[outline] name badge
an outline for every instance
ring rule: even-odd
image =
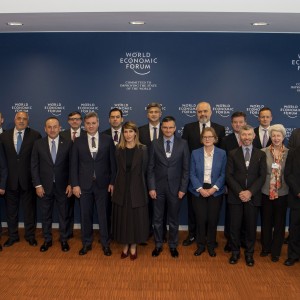
[[[250,163],[248,162],[250,161],[246,161],[245,163],[247,168],[248,168]]]
[[[166,157],[169,158],[171,157],[171,153],[170,152],[166,152]]]
[[[272,169],[279,169],[279,164],[275,163],[272,163]]]

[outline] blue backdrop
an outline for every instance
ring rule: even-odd
[[[160,102],[163,107],[163,115],[173,115],[177,120],[178,135],[185,124],[196,120],[195,107],[199,101],[210,101],[213,111],[212,120],[225,126],[228,134],[230,130],[230,115],[237,110],[246,111],[248,118],[248,123],[254,126],[258,126],[257,113],[262,106],[272,107],[273,115],[273,123],[282,123],[287,129],[288,138],[294,128],[299,127],[298,123],[300,91],[300,40],[298,34],[203,33],[10,33],[0,35],[0,98],[1,103],[0,110],[5,118],[4,128],[13,127],[13,119],[16,111],[23,110],[28,111],[30,116],[30,126],[44,134],[43,124],[45,119],[51,115],[57,116],[61,121],[63,127],[67,128],[67,116],[69,112],[79,109],[83,114],[93,109],[99,113],[101,131],[108,128],[108,112],[114,106],[122,109],[126,120],[132,120],[141,125],[147,123],[145,107],[150,102]],[[186,202],[182,204],[181,224],[187,224]],[[4,214],[3,203],[1,200],[2,218]]]

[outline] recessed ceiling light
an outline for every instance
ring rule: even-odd
[[[24,24],[20,22],[8,22],[7,25],[10,26],[21,26]]]
[[[265,26],[270,25],[266,22],[255,22],[250,24],[253,26]]]
[[[143,21],[130,21],[129,24],[134,25],[142,25],[147,24]]]

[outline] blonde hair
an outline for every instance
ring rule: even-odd
[[[117,146],[118,148],[125,149],[126,147],[126,141],[124,137],[124,131],[125,129],[129,129],[133,130],[136,134],[135,141],[135,146],[140,147],[138,146],[142,145],[139,140],[139,131],[137,126],[134,122],[130,121],[126,122],[125,122],[122,127],[120,141],[118,145]]]

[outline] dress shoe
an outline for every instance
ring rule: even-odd
[[[68,252],[70,249],[69,245],[67,241],[63,241],[65,242],[61,242],[61,250],[64,252]]]
[[[176,258],[180,255],[179,254],[176,248],[170,248],[170,252],[172,257],[175,258]]]
[[[52,241],[48,241],[50,242],[44,242],[42,246],[40,248],[40,252],[46,252],[52,245]]]
[[[284,263],[285,266],[293,266],[295,263],[296,262],[300,261],[299,260],[299,259],[288,258]]]
[[[92,246],[90,245],[87,245],[83,246],[83,248],[79,251],[79,255],[83,256],[81,255],[86,255],[88,251],[91,251],[92,250]]]
[[[208,249],[209,256],[212,257],[216,257],[216,253],[214,249]]]
[[[254,261],[253,256],[249,255],[245,257],[246,265],[251,267],[254,266]]]
[[[129,254],[127,253],[129,252],[128,249],[126,253],[125,254],[122,250],[121,255],[121,259],[123,259],[127,258]]]
[[[231,247],[229,243],[230,242],[227,242],[224,248],[224,252],[229,253],[232,251]]]
[[[20,241],[20,239],[18,238],[14,239],[8,238],[8,239],[4,244],[3,246],[5,247],[9,247],[13,245],[15,243]]]
[[[155,248],[152,252],[152,257],[158,257],[162,251],[162,248]]]
[[[105,247],[102,248],[102,249],[105,256],[111,256],[112,254],[112,252],[109,246]]]
[[[193,237],[188,237],[183,241],[182,245],[185,246],[190,246],[195,240],[195,238]]]
[[[27,242],[28,242],[30,246],[37,246],[37,242],[35,238],[30,238],[32,239],[28,239]]]
[[[130,259],[133,260],[137,259],[137,249],[136,249],[134,254],[133,255],[130,251]]]
[[[205,248],[198,247],[196,251],[194,252],[194,256],[200,256],[204,251],[205,253]]]
[[[272,262],[278,262],[279,260],[279,256],[272,256],[271,259]]]
[[[240,257],[240,255],[238,254],[232,254],[232,255],[229,260],[229,263],[232,264],[236,264],[238,261]]]
[[[260,257],[264,257],[268,256],[270,252],[266,251],[263,250],[262,252],[261,250]]]

